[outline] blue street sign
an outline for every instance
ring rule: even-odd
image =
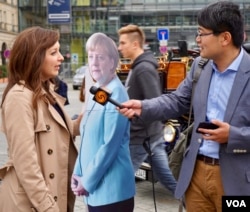
[[[48,12],[48,23],[52,23],[61,24],[70,23],[71,19],[71,11],[70,0],[48,0],[47,8]]]
[[[166,27],[165,29],[158,29],[157,33],[158,39],[159,41],[164,40],[168,40],[169,38],[169,31]]]

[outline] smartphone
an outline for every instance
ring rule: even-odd
[[[203,122],[199,123],[199,124],[196,130],[197,133],[201,133],[202,132],[198,131],[198,128],[211,129],[217,129],[218,127],[218,126],[210,122]]]

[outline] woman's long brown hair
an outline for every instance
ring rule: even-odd
[[[42,98],[42,87],[44,87],[47,91],[48,89],[49,82],[42,82],[41,73],[41,67],[43,63],[45,58],[46,50],[55,44],[59,40],[60,36],[58,31],[49,29],[45,29],[40,27],[32,27],[24,30],[17,36],[11,49],[8,67],[8,83],[5,90],[3,94],[1,107],[3,103],[7,94],[12,87],[16,84],[20,84],[20,80],[23,80],[25,82],[25,86],[34,92],[32,103],[34,108],[37,109],[37,102],[39,98]]]

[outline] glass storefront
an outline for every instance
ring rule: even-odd
[[[74,70],[74,66],[79,66],[86,63],[86,57],[84,48],[86,40],[92,33],[100,31],[106,33],[117,42],[118,41],[117,30],[121,27],[131,23],[141,26],[145,31],[147,38],[147,43],[156,56],[159,54],[159,42],[157,38],[157,30],[160,28],[167,28],[169,31],[168,47],[178,47],[178,40],[186,40],[190,49],[195,48],[195,35],[197,27],[196,17],[198,10],[214,0],[71,0],[71,24],[60,24],[56,25],[48,24],[47,17],[47,0],[19,0],[19,29],[21,30],[29,26],[40,25],[45,27],[58,28],[61,32],[61,38],[62,52],[66,57],[67,62],[71,62],[69,55],[77,55],[78,60],[78,64],[72,64]],[[245,19],[245,26],[247,37],[250,30],[250,4],[249,0],[234,0],[234,2],[239,4]]]

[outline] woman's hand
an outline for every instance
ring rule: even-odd
[[[85,190],[81,183],[80,176],[74,175],[72,175],[71,182],[71,188],[73,192],[76,196],[83,196],[81,195],[87,196],[89,195],[88,191]]]

